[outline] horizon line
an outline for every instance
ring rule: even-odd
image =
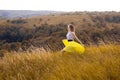
[[[14,9],[0,9],[0,10],[4,10],[8,11],[6,10],[11,11],[49,11],[62,12],[120,12],[120,11],[110,10],[97,10],[99,11],[95,10],[89,10],[91,11],[87,10],[82,10],[72,11],[68,11],[56,10],[33,10],[25,9],[27,10],[23,9],[18,9],[20,10]]]

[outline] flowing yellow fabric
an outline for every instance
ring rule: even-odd
[[[65,46],[65,48],[63,50],[67,52],[74,53],[72,52],[83,54],[85,50],[85,48],[80,44],[74,41],[67,42],[69,41],[66,39],[62,40],[62,41]]]

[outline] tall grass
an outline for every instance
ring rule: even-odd
[[[120,45],[106,45],[102,46],[92,46],[86,47],[86,49],[85,53],[81,55],[76,53],[67,54],[69,53],[62,54],[61,52],[52,52],[48,51],[48,52],[40,50],[36,51],[33,50],[32,52],[22,52],[17,53],[13,52],[13,54],[8,54],[0,60],[0,80],[120,80]]]

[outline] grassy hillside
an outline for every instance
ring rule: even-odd
[[[12,23],[12,21],[22,20],[26,22],[25,24],[21,24],[22,27],[32,28],[36,26],[37,28],[37,26],[41,26],[43,24],[54,25],[63,23],[61,24],[67,24],[71,23],[75,24],[76,27],[79,27],[83,29],[83,27],[87,28],[88,27],[100,27],[105,28],[103,27],[114,28],[112,27],[120,25],[119,22],[120,24],[120,13],[118,12],[72,12],[74,13],[70,12],[68,13],[63,13],[47,15],[33,17],[23,18],[25,17],[21,18],[23,17],[16,19],[7,19],[10,21],[5,20],[1,22],[4,22],[0,24],[7,24],[11,25],[14,24],[12,25],[18,24],[16,23]],[[32,12],[28,12],[30,11],[27,12],[32,14]],[[23,14],[25,13],[24,11]],[[19,21],[18,23],[19,24]]]
[[[42,16],[31,17],[27,18],[20,18],[6,19],[1,17],[0,22],[0,80],[120,80],[120,25],[120,13],[118,12],[76,12],[72,13],[67,13]],[[79,39],[85,44],[85,49],[86,47],[85,53],[81,55],[76,53],[70,53],[72,54],[66,53],[62,54],[60,51],[63,47],[62,39],[66,38],[67,28],[68,23],[74,24],[76,29],[76,33]]]
[[[120,80],[120,45],[106,45],[102,46],[92,46],[86,47],[86,49],[85,53],[81,55],[76,53],[67,54],[69,53],[63,54],[59,52],[53,52],[47,51],[47,52],[43,49],[32,50],[32,52],[19,52],[19,54],[16,54],[16,52],[10,52],[14,54],[6,54],[6,56],[4,58],[0,59],[0,80]]]
[[[0,46],[0,50],[4,49],[9,51],[12,50],[19,50],[21,47],[24,51],[25,50],[32,46],[39,47],[50,47],[50,48],[55,50],[59,50],[63,48],[60,46],[63,46],[61,40],[65,38],[66,38],[67,29],[67,25],[70,23],[74,24],[76,29],[76,33],[79,39],[86,45],[101,45],[113,43],[114,44],[119,44],[120,42],[120,13],[118,12],[73,12],[75,13],[70,12],[72,13],[68,13],[56,14],[52,15],[40,16],[25,18],[10,19],[0,20]],[[60,47],[55,48],[56,45]]]

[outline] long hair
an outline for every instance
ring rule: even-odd
[[[69,24],[68,26],[70,30],[70,31],[74,32],[75,30],[75,28],[73,24]]]

